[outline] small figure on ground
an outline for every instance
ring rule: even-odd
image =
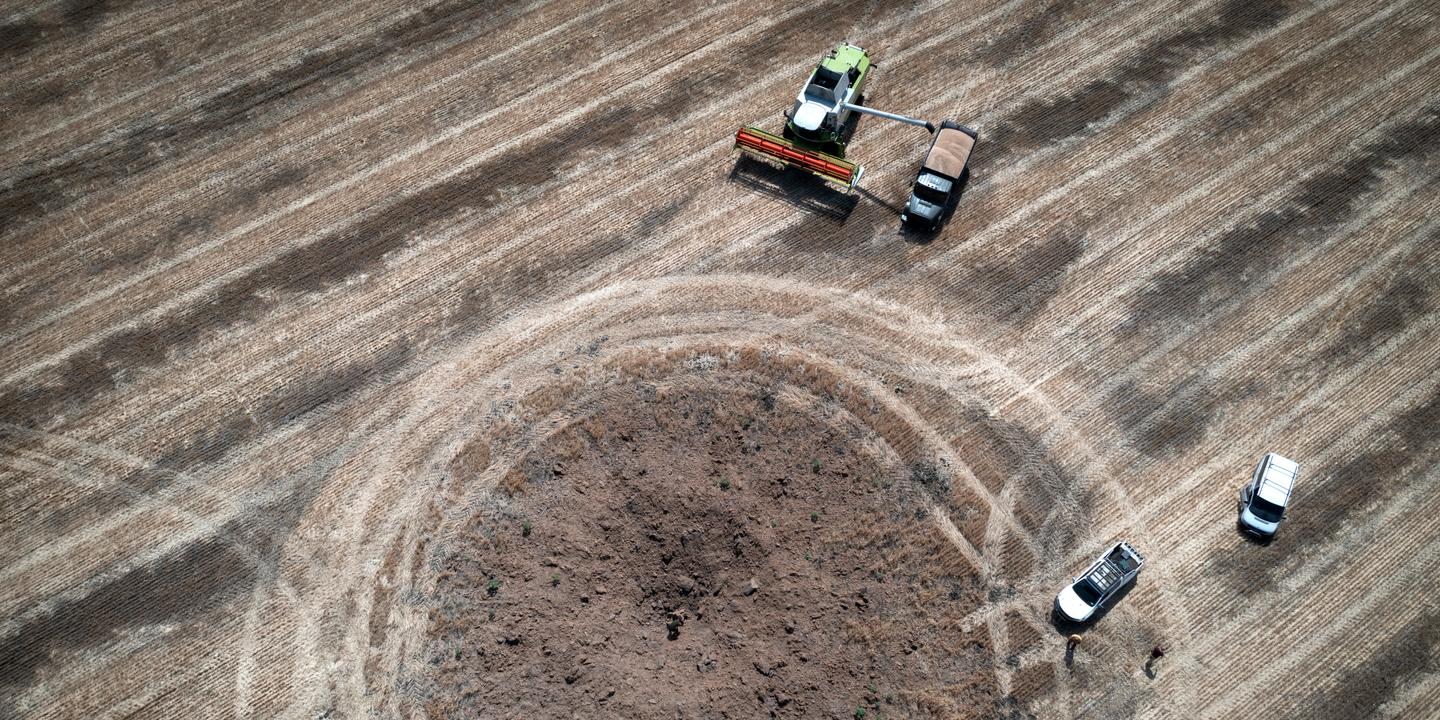
[[[687,611],[683,608],[679,608],[668,613],[669,620],[666,625],[667,631],[667,638],[672,641],[677,639],[680,631],[681,627],[688,618]]]
[[[1068,638],[1065,657],[1065,663],[1067,668],[1073,666],[1074,655],[1076,647],[1080,644],[1083,638],[1081,634],[1071,634]]]
[[[1144,668],[1145,675],[1152,679],[1156,676],[1153,667],[1155,662],[1166,654],[1164,647],[1160,645],[1156,645],[1152,650]]]

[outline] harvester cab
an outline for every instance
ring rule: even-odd
[[[852,188],[857,185],[863,173],[863,167],[845,159],[845,152],[863,113],[924,127],[933,133],[933,125],[923,120],[863,107],[863,90],[872,66],[869,56],[862,48],[843,42],[822,58],[797,96],[794,105],[785,115],[786,123],[780,137],[748,125],[736,133],[735,147],[753,155],[813,173],[827,180]]]
[[[785,138],[793,140],[798,139],[813,145],[820,150],[842,157],[860,117],[848,107],[863,104],[863,86],[869,75],[870,63],[868,56],[859,47],[843,44],[822,59],[797,97],[791,111],[786,114],[787,122],[783,133]]]

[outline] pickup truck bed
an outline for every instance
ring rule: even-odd
[[[963,172],[974,145],[974,138],[960,129],[942,124],[935,137],[923,164],[923,168],[939,174],[951,180],[958,180]]]
[[[1115,549],[1085,577],[1102,593],[1107,593],[1117,584],[1121,582],[1133,570],[1143,564],[1144,560],[1134,549],[1127,544],[1121,543]]]

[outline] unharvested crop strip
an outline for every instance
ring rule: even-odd
[[[1307,464],[1316,464],[1323,467],[1333,458],[1339,457],[1371,437],[1375,427],[1364,421],[1393,416],[1394,412],[1413,405],[1413,398],[1403,395],[1387,402],[1384,398],[1375,399],[1382,404],[1374,405],[1371,398],[1361,398],[1354,407],[1372,409],[1359,417],[1330,412],[1325,425],[1310,419],[1305,424],[1318,435],[1339,429],[1340,433],[1325,442],[1322,448],[1306,456]],[[1188,536],[1174,548],[1178,552],[1197,552],[1213,539],[1231,529],[1228,524],[1211,526],[1200,532]],[[1414,373],[1416,377],[1404,377],[1398,382],[1386,382],[1385,388],[1397,385],[1404,387],[1424,387],[1434,369],[1423,366],[1405,368],[1407,372]],[[1375,381],[1386,376],[1379,374],[1362,375],[1357,372],[1356,377],[1337,382],[1336,394],[1362,381]],[[1281,427],[1289,427],[1307,415],[1303,410],[1293,409],[1273,423]],[[1424,348],[1426,339],[1422,330],[1418,329],[1403,338],[1397,339],[1395,352],[1399,354],[1405,341],[1417,341]],[[1142,512],[1148,515],[1156,511],[1172,493],[1150,501]],[[1372,365],[1382,370],[1392,365],[1386,361],[1394,358],[1384,356],[1376,358]],[[1187,484],[1193,488],[1194,480],[1202,476],[1197,473],[1187,477]],[[1235,489],[1227,484],[1226,491]]]
[[[1296,576],[1286,579],[1298,586],[1306,585],[1325,573],[1332,564],[1344,562],[1345,553],[1354,552],[1354,547],[1358,540],[1342,538],[1331,542],[1335,551],[1305,565]],[[1354,425],[1320,454],[1320,458],[1351,449],[1356,443],[1364,441],[1364,436],[1373,429],[1363,425]],[[1181,547],[1208,547],[1217,537],[1234,531],[1230,524],[1213,524],[1193,536],[1189,537]],[[1427,386],[1420,385],[1420,390],[1399,397],[1381,408],[1382,412],[1389,412],[1398,406],[1414,406],[1414,395],[1423,396],[1434,392],[1434,382]],[[1272,607],[1254,604],[1254,608],[1230,619],[1223,627],[1228,630],[1255,620],[1262,612],[1274,611]],[[1383,513],[1399,513],[1411,505],[1410,498],[1422,489],[1415,486],[1392,499]],[[1206,607],[1207,615],[1220,615],[1225,609]],[[1379,527],[1385,524],[1378,520],[1365,523],[1363,527]],[[1235,603],[1220,599],[1221,605],[1227,606]]]
[[[146,280],[172,270],[178,265],[269,224],[277,218],[288,215],[379,174],[476,127],[505,110],[500,108],[479,115],[458,126],[449,128],[438,136],[417,144],[381,163],[329,186],[307,197],[265,214],[218,238],[188,250],[103,290],[94,292],[78,301],[16,329],[13,338],[22,338],[79,310],[106,299]],[[652,44],[661,44],[665,38],[683,30],[689,24],[713,17],[723,16],[726,6],[715,6],[702,13],[672,26],[652,39]],[[573,76],[567,76],[533,89],[513,102],[517,103],[575,80]],[[469,158],[461,167],[450,166],[445,177],[450,177],[492,156],[497,149],[492,147],[490,152]],[[544,125],[533,128],[522,137],[538,135],[556,125],[564,124],[557,118]],[[584,108],[596,107],[626,89],[627,85],[603,97],[592,100]],[[627,49],[622,55],[636,55],[647,49],[648,44]],[[594,63],[597,69],[602,66],[613,66],[615,58],[606,58]],[[522,138],[510,138],[505,147],[519,143]],[[564,119],[568,120],[580,113],[572,110]],[[237,273],[232,272],[218,279],[222,281]],[[325,229],[326,233],[339,230],[333,227]],[[202,293],[214,288],[206,287],[198,291]],[[371,112],[378,113],[383,108],[374,108]],[[549,37],[547,33],[536,40]]]
[[[1305,135],[1314,129],[1333,122],[1333,118],[1366,101],[1373,95],[1379,95],[1398,85],[1400,81],[1416,70],[1426,68],[1440,53],[1433,52],[1393,72],[1383,80],[1374,84],[1370,91],[1347,104],[1336,106],[1325,114],[1313,116],[1306,122],[1290,131],[1279,141],[1282,145]],[[1265,160],[1265,156],[1258,156],[1237,164],[1184,196],[1169,203],[1147,216],[1139,228],[1147,229],[1169,218],[1175,209],[1197,194],[1204,194],[1210,186],[1217,186],[1250,169],[1250,162],[1258,164]],[[1291,192],[1289,187],[1275,189],[1266,196],[1251,199],[1250,205],[1257,207],[1267,206]],[[1074,363],[1068,362],[1057,367],[1033,382],[1030,387],[1037,388],[1070,369]],[[1082,312],[1072,325],[1067,325],[1065,330],[1055,331],[1067,335],[1087,316],[1099,311],[1097,304]],[[1160,346],[1161,350],[1168,350],[1184,340],[1184,335],[1171,338]],[[1144,280],[1136,277],[1137,273],[1125,273],[1132,285]],[[1140,229],[1127,235],[1125,239],[1131,240],[1142,233]],[[1147,361],[1164,353],[1158,350],[1146,356]],[[1215,230],[1209,236],[1219,235],[1222,230]]]
[[[1228,354],[1216,369],[1219,376],[1228,376],[1231,368],[1242,363],[1255,354],[1285,340],[1288,334],[1308,320],[1317,316],[1346,292],[1345,288],[1336,286],[1308,301],[1304,308],[1289,315],[1261,337]],[[1313,402],[1328,402],[1337,388],[1346,386],[1352,381],[1348,378],[1339,376],[1328,379],[1320,389],[1309,394],[1310,399],[1291,404],[1281,416],[1270,421],[1270,425],[1282,427],[1311,412]],[[1210,467],[1206,465],[1185,477],[1148,501],[1139,511],[1148,516],[1156,507],[1173,502],[1176,497],[1191,490],[1197,482],[1204,478]],[[1383,271],[1408,247],[1400,245],[1366,263],[1358,272],[1363,277]],[[1353,369],[1358,372],[1373,367],[1383,367],[1393,359],[1377,353]],[[1394,208],[1380,207],[1357,228],[1387,217]],[[1427,331],[1423,323],[1417,323],[1399,340],[1422,336]],[[1392,199],[1391,204],[1397,206],[1409,197],[1401,194]],[[1311,431],[1319,428],[1311,424]]]
[[[12,285],[29,276],[32,270],[45,267],[57,258],[78,257],[73,247],[91,245],[102,234],[116,232],[142,223],[147,216],[141,212],[133,215],[118,215],[93,230],[85,224],[83,215],[79,215],[84,232],[78,233],[74,238],[64,237],[61,242],[53,245],[46,251],[23,262],[15,263],[10,274],[4,280]],[[145,206],[145,211],[153,215],[157,209],[166,208],[183,203],[208,190],[224,186],[246,170],[259,171],[280,164],[275,161],[277,152],[262,152],[259,159],[244,166],[242,170],[226,178],[209,178],[205,182],[187,184],[178,192],[163,194],[159,201]],[[362,84],[361,88],[383,83],[415,66],[435,62],[436,56],[427,54],[402,63],[392,70],[388,70]],[[371,35],[374,30],[365,30],[339,38],[317,51],[321,53],[352,47],[349,43],[357,38]],[[373,108],[366,113],[348,116],[340,126],[327,126],[326,137],[377,112],[380,108]],[[452,42],[445,50],[488,36],[490,29],[482,29],[475,34],[462,36]],[[191,110],[225,95],[225,92],[205,96]],[[121,198],[110,197],[107,202],[118,202],[122,199],[131,202],[142,196],[133,193]],[[226,92],[252,84],[256,81],[252,76],[239,83],[231,86]],[[507,56],[496,56],[492,55],[477,63],[477,67]],[[552,0],[537,0],[535,4],[524,11],[531,12]],[[591,10],[587,15],[600,12],[609,5],[600,5]],[[165,84],[166,80],[136,93],[144,93]],[[287,65],[280,68],[266,68],[271,73],[297,66]],[[382,107],[390,107],[403,101],[396,98]],[[561,30],[557,27],[540,35],[548,36]],[[317,144],[321,138],[315,137],[310,139],[309,146]],[[530,44],[539,38],[533,37],[520,46]],[[337,6],[333,13],[342,9],[354,10]],[[565,26],[581,19],[573,18]],[[106,141],[115,142],[118,135]],[[75,213],[74,208],[67,208],[70,213]],[[277,123],[270,131],[281,126]],[[281,41],[290,39],[287,35]]]
[[[67,52],[78,56],[78,66],[75,58],[59,57],[52,53],[43,53],[45,71],[31,78],[13,78],[26,85],[39,85],[59,76],[96,73],[104,76],[113,70],[112,61],[124,58],[126,51],[143,50],[143,46],[185,31],[211,20],[203,8],[190,8],[189,12],[177,14],[168,25],[157,28],[140,28],[138,32],[126,25],[127,34],[110,47],[98,53],[92,52],[87,48],[68,48]],[[0,154],[11,153],[34,144],[38,140],[66,127],[101,110],[115,107],[119,103],[112,101],[102,106],[87,108],[45,128],[28,134],[8,137],[0,148]],[[142,94],[173,80],[193,73],[220,60],[257,47],[277,33],[257,37],[224,52],[215,54],[208,60],[181,70],[169,79],[155,82],[137,89]],[[313,15],[310,20],[297,24],[294,29],[298,31],[322,21],[344,8],[338,8]]]
[[[762,232],[757,232],[738,242],[728,243],[722,253],[735,254],[749,249],[767,234]],[[1027,162],[1022,162],[1002,171],[1002,174],[1011,173],[1023,173],[1031,170],[1031,165],[1043,159],[1044,152],[1039,151],[1026,158]],[[1301,58],[1291,58],[1287,65],[1275,66],[1271,75],[1276,76],[1280,73],[1301,63],[1313,53],[1322,50],[1311,46]],[[1282,32],[1291,25],[1297,24],[1321,12],[1322,8],[1316,7],[1307,14],[1295,17],[1275,29],[1275,33]],[[1255,39],[1251,44],[1234,48],[1224,56],[1228,57],[1238,56],[1249,50],[1251,46],[1269,40],[1272,35],[1268,35]],[[1010,221],[1038,207],[1035,200],[1012,213],[1003,220]],[[901,268],[897,268],[890,275],[891,279],[881,285],[899,283],[902,275]],[[1244,85],[1232,89],[1232,93],[1247,91],[1252,86],[1258,83],[1248,80]],[[1223,108],[1223,103],[1211,103],[1207,106],[1207,111]],[[930,259],[927,263],[938,262],[952,250]],[[1188,76],[1199,71],[1192,71],[1176,79],[1177,86]],[[1345,37],[1356,34],[1361,28],[1353,27]],[[1125,162],[1136,159],[1137,154],[1132,152]],[[1361,24],[1368,24],[1379,17],[1373,17]],[[909,267],[903,269],[912,272],[918,268]],[[972,239],[967,245],[976,242]]]
[[[142,87],[135,88],[115,98],[68,115],[58,122],[48,124],[41,130],[13,137],[0,148],[0,155],[14,152],[18,149],[34,145],[38,141],[61,132],[81,121],[150,94],[160,88],[175,84],[213,66],[217,66],[240,55],[269,49],[303,34],[312,28],[342,13],[354,13],[355,6],[335,5],[325,11],[314,14],[280,32],[271,33],[213,55],[204,60]],[[177,33],[209,20],[208,16],[192,11],[187,20],[172,27]],[[99,54],[87,56],[87,62],[98,63],[108,61],[110,57],[141,43],[136,42],[131,46],[120,46]],[[39,83],[62,73],[75,73],[77,68],[67,65],[50,71],[31,82]],[[337,45],[365,34],[364,30],[334,39],[331,45]],[[274,64],[262,64],[246,67],[251,71],[267,72],[276,68]],[[152,34],[145,34],[142,42],[152,42],[156,37]],[[239,85],[255,76],[240,78]],[[288,55],[281,54],[277,56],[288,62]]]
[[[1332,642],[1336,636],[1346,633],[1369,634],[1375,631],[1371,616],[1377,607],[1384,607],[1386,616],[1395,620],[1396,632],[1404,632],[1401,609],[1406,603],[1413,607],[1426,604],[1428,581],[1440,567],[1440,540],[1435,539],[1435,514],[1427,511],[1421,495],[1434,486],[1422,480],[1416,486],[1411,500],[1420,500],[1419,504],[1393,503],[1383,518],[1389,521],[1383,525],[1378,521],[1371,526],[1392,527],[1407,510],[1429,533],[1419,530],[1396,534],[1411,541],[1404,546],[1376,543],[1406,560],[1390,572],[1388,581],[1367,582],[1368,578],[1357,578],[1355,582],[1346,582],[1343,574],[1326,576],[1330,583],[1353,590],[1349,595],[1359,595],[1353,601],[1330,594],[1321,599],[1312,595],[1312,600],[1323,604],[1303,614],[1300,606],[1290,606],[1291,618],[1325,616],[1326,620],[1319,632],[1312,632],[1310,622],[1291,622],[1292,637],[1270,640],[1257,637],[1254,642],[1272,647],[1291,648],[1278,662],[1274,656],[1254,657],[1259,666],[1248,672],[1239,673],[1238,681],[1214,689],[1202,711],[1205,715],[1220,702],[1226,709],[1243,700],[1243,695],[1274,684],[1276,677],[1292,668],[1299,656],[1315,660],[1315,650],[1327,646],[1332,653],[1346,652],[1352,645]],[[1195,652],[1202,653],[1233,633],[1243,619],[1236,619],[1217,633],[1206,633],[1211,641]],[[1348,569],[1376,569],[1375,562],[1353,563]],[[1333,667],[1344,667],[1338,661]]]
[[[1147,135],[1145,140],[1112,157],[1100,162],[987,226],[981,233],[968,241],[973,244],[984,244],[1011,230],[1020,220],[1049,205],[1083,183],[1104,177],[1151,152],[1162,143],[1179,135],[1186,126],[1172,124],[1157,132]],[[1410,4],[1400,3],[1387,6],[1382,10],[1348,26],[1345,31],[1288,58],[1286,63],[1271,66],[1264,72],[1247,78],[1230,89],[1213,97],[1189,114],[1190,118],[1208,117],[1231,106],[1235,100],[1279,76],[1284,72],[1357,36],[1374,24],[1390,17]],[[1287,19],[1285,25],[1227,52],[1224,56],[1233,57],[1285,30],[1326,10],[1324,6],[1314,6],[1305,13]],[[919,267],[923,268],[951,262],[952,249],[927,260]],[[1020,169],[1001,170],[997,178]],[[1197,69],[1185,73],[1191,76],[1202,71]]]
[[[931,39],[934,40],[936,39]]]
[[[21,61],[38,56],[44,60],[34,64],[53,68],[36,76],[15,78],[26,84],[38,85],[59,75],[78,70],[92,71],[92,67],[114,58],[123,51],[137,48],[163,31],[173,31],[187,28],[203,20],[203,14],[197,13],[188,20],[179,20],[183,13],[177,13],[168,24],[153,28],[133,28],[126,24],[126,33],[105,50],[95,53],[92,48],[83,47],[84,42],[72,44],[61,53],[46,52],[45,43],[21,52],[29,57],[15,59],[16,66],[27,64]],[[32,11],[29,17],[23,20],[18,15],[4,20],[0,24],[9,28],[29,26],[53,32],[57,28],[38,19],[45,14],[45,6],[26,9]],[[1,156],[24,142],[16,142],[0,151]],[[82,64],[78,66],[72,64],[75,56],[79,56]],[[52,7],[61,3],[53,2],[46,4]],[[70,0],[65,4],[75,4],[74,0]]]
[[[505,246],[501,246],[501,248],[493,249],[487,255],[495,255],[495,253],[499,253],[504,251]],[[541,235],[539,234],[547,231],[542,228],[540,229],[534,230],[533,235]],[[471,221],[474,223],[481,222],[482,219],[476,219]],[[330,229],[330,232],[336,232],[337,229]],[[459,229],[452,229],[451,232],[455,232]],[[164,312],[164,308],[161,308],[161,312]],[[77,346],[71,346],[72,348]],[[690,161],[694,161],[694,159]]]

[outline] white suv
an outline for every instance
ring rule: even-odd
[[[1242,529],[1252,534],[1268,538],[1275,534],[1281,521],[1285,515],[1299,469],[1299,464],[1274,452],[1265,454],[1257,465],[1250,482],[1241,489],[1239,501],[1239,523]]]

